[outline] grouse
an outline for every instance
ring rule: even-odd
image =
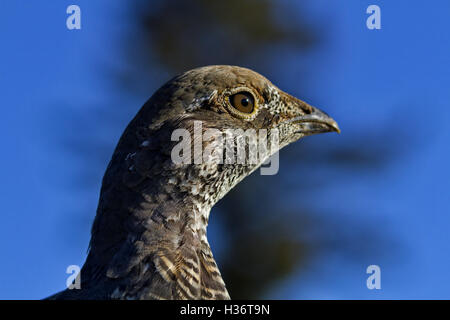
[[[47,299],[231,299],[207,241],[206,231],[211,208],[237,184],[283,147],[305,136],[327,132],[340,132],[337,123],[322,111],[282,91],[261,75],[249,69],[235,66],[218,65],[202,67],[188,71],[167,82],[147,101],[127,127],[120,139],[103,178],[97,212],[92,228],[88,256],[79,274],[81,288],[67,289],[55,294]],[[236,140],[249,131],[266,132],[271,147],[265,148],[256,161],[220,161],[227,143],[212,134],[205,138],[207,132],[225,132],[231,129],[237,132]],[[180,146],[179,137],[193,144],[194,148],[183,148],[190,143]],[[251,153],[251,147],[245,146],[244,151]],[[236,151],[236,145],[227,150]]]

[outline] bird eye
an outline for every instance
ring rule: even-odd
[[[252,95],[250,93],[246,92],[239,92],[229,97],[230,103],[234,108],[243,113],[247,113],[249,114],[253,112],[254,110],[254,99]]]

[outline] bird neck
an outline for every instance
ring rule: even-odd
[[[173,243],[188,243],[195,248],[206,252],[210,250],[207,238],[207,228],[210,211],[215,202],[206,201],[193,180],[183,183],[175,178],[177,175],[154,177],[148,181],[132,188],[125,183],[110,184],[108,180],[118,174],[109,170],[105,175],[96,218],[93,225],[90,245],[89,260],[95,264],[100,265],[110,264],[121,248],[129,243],[137,243],[141,246],[149,248],[148,252],[153,252],[160,244]],[[138,252],[138,260],[147,258],[139,253],[143,251],[130,250],[130,253]],[[119,193],[121,198],[116,198]],[[174,252],[177,247],[173,247]]]

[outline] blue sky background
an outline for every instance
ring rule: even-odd
[[[289,75],[274,83],[295,94],[295,77],[307,77],[306,90],[301,97],[333,115],[343,129],[341,135],[311,137],[311,142],[332,143],[338,139],[354,139],[363,130],[379,133],[386,145],[395,145],[400,151],[387,165],[361,175],[349,174],[355,167],[332,173],[333,182],[320,194],[311,194],[309,201],[330,214],[336,210],[345,214],[341,219],[363,221],[379,231],[381,253],[367,253],[360,259],[331,253],[317,258],[306,271],[287,278],[273,287],[267,298],[312,299],[418,299],[450,299],[450,293],[450,202],[449,198],[450,130],[450,36],[448,24],[450,1],[435,1],[431,4],[424,1],[343,1],[320,0],[306,2],[308,19],[327,32],[327,39],[311,52],[280,61],[280,68],[289,68]],[[0,229],[0,299],[40,299],[65,287],[67,265],[83,263],[89,239],[90,221],[94,217],[102,175],[109,158],[103,158],[101,164],[92,165],[95,189],[74,189],[86,164],[74,148],[64,147],[71,137],[78,136],[89,139],[91,134],[105,143],[111,154],[115,143],[131,117],[161,83],[151,83],[146,94],[130,94],[118,90],[100,67],[126,68],[119,46],[130,24],[122,13],[123,1],[74,1],[82,8],[82,30],[67,31],[65,23],[68,1],[3,1],[0,5],[0,32],[1,144],[2,150],[0,195],[3,208]],[[97,106],[110,104],[131,106],[128,116],[118,120],[123,126],[112,129],[92,128],[87,120]],[[374,31],[366,29],[366,9],[369,4],[379,4],[382,14],[382,29]],[[381,290],[367,290],[365,269],[371,264],[380,265],[382,273]],[[294,191],[286,200],[293,208],[297,204]],[[300,61],[314,74],[300,74]],[[78,213],[87,210],[93,213],[89,221]],[[155,71],[155,79],[169,78]],[[386,133],[394,127],[393,136]],[[292,181],[299,179],[293,172]],[[105,118],[115,115],[105,113]]]

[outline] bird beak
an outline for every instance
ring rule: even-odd
[[[293,126],[294,133],[300,133],[304,136],[329,132],[335,132],[340,133],[340,129],[336,121],[324,112],[315,107],[312,106],[303,101],[284,92],[279,92],[282,98],[289,111],[285,114],[286,122]]]
[[[303,133],[310,134],[329,132],[334,132],[341,133],[340,129],[336,121],[329,116],[324,112],[312,106],[313,111],[309,114],[293,117],[287,121],[294,124],[301,124],[299,131]]]
[[[304,102],[300,100],[295,98],[295,106],[291,109],[295,110],[284,122],[294,127],[293,129],[295,133],[300,133],[305,136],[322,133],[331,132],[335,132],[339,133],[341,132],[337,122],[325,113],[317,108],[311,106]]]

